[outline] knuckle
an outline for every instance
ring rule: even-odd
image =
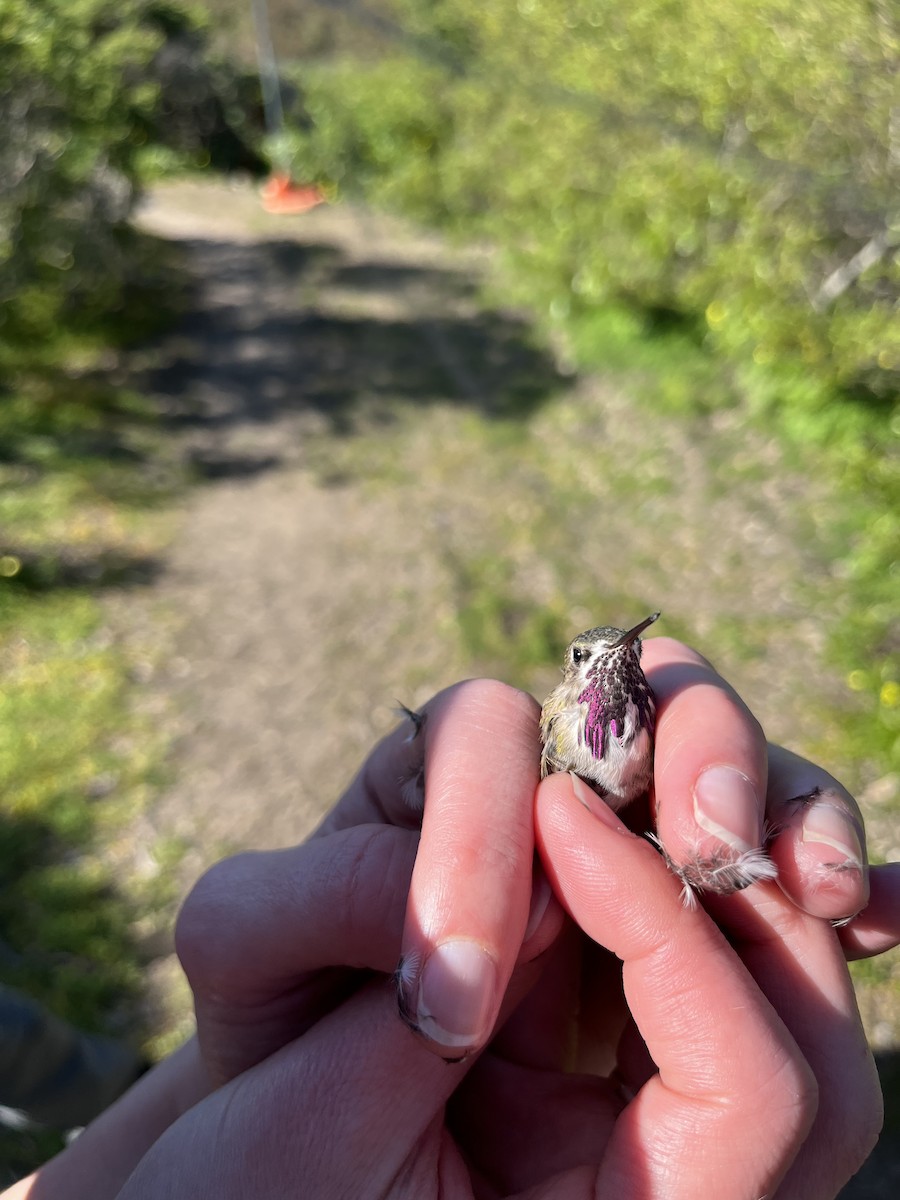
[[[729,686],[727,693],[731,703],[733,720],[743,726],[753,743],[760,747],[765,747],[767,741],[765,732],[761,723],[738,693]]]
[[[463,682],[457,685],[455,690],[460,701],[478,709],[507,714],[514,719],[524,719],[530,723],[535,720],[540,710],[536,700],[529,693],[499,680],[491,678],[475,678]]]
[[[812,1127],[819,1110],[820,1099],[818,1080],[806,1061],[798,1055],[784,1062],[781,1069],[766,1088],[766,1108],[770,1117],[781,1133],[793,1140],[804,1138]]]
[[[235,897],[239,896],[248,863],[254,856],[250,853],[243,853],[216,863],[203,874],[190,891],[176,919],[174,934],[175,949],[186,975],[193,985],[197,981],[211,978],[219,974],[226,960],[226,949],[222,936],[222,929],[233,926]]]
[[[353,840],[344,893],[344,918],[352,944],[362,943],[372,924],[373,914],[378,914],[388,927],[401,929],[415,853],[416,837],[389,826],[360,827]]]

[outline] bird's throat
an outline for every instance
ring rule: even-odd
[[[584,740],[593,757],[598,760],[603,759],[604,741],[609,723],[602,690],[598,681],[595,677],[590,679],[578,698],[579,703],[589,705],[584,727]]]

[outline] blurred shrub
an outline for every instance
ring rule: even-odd
[[[229,133],[237,143],[231,150],[232,166],[260,164],[229,125],[218,78],[203,58],[203,34],[195,17],[178,6],[150,0],[125,0],[114,6],[103,0],[0,0],[0,340],[13,345],[47,339],[62,326],[81,326],[118,308],[136,264],[129,258],[134,248],[125,224],[152,147],[167,147],[176,161],[210,162],[209,144]]]
[[[145,148],[140,160],[142,168],[152,174],[156,161],[179,171],[186,166],[265,174],[269,165],[256,149],[263,132],[263,110],[256,68],[248,71],[212,49],[214,31],[211,18],[198,7],[146,0],[142,19],[163,33],[164,39],[152,61],[149,73],[158,91],[158,101],[135,135]]]
[[[153,109],[157,90],[146,81],[147,68],[161,42],[161,35],[139,24],[136,4],[126,1],[116,14],[99,0],[0,0],[0,320],[0,335],[6,341],[45,335],[63,316],[66,307],[102,308],[114,304],[122,279],[120,227],[130,209],[134,186],[134,132],[139,116]]]
[[[352,62],[321,74],[303,74],[301,125],[288,128],[273,150],[273,157],[290,161],[297,178],[322,180],[337,190],[362,192],[425,222],[450,219],[452,212],[442,200],[441,161],[453,137],[453,108],[443,102],[443,74],[414,59],[399,63],[389,60],[360,72]]]
[[[698,333],[731,358],[764,367],[795,362],[806,384],[788,371],[768,399],[814,410],[824,402],[820,383],[862,387],[874,397],[893,396],[900,376],[900,209],[900,117],[896,89],[900,56],[900,16],[888,0],[684,0],[637,0],[628,7],[604,0],[394,0],[411,48],[374,67],[303,68],[310,126],[298,132],[295,153],[300,173],[315,172],[339,185],[364,187],[377,198],[490,237],[512,252],[538,298],[562,313],[615,299],[695,316]]]

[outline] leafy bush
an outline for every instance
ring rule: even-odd
[[[113,6],[101,0],[0,0],[0,676],[0,872],[5,882],[0,918],[4,948],[3,980],[47,1002],[59,1014],[92,1029],[136,1022],[140,969],[132,921],[153,906],[135,898],[140,884],[123,885],[111,843],[145,801],[160,752],[156,735],[127,703],[133,664],[112,635],[106,612],[93,594],[108,584],[143,579],[153,567],[162,537],[145,510],[173,491],[179,477],[154,431],[155,409],[119,384],[109,344],[159,326],[183,282],[161,243],[129,231],[126,222],[141,179],[141,159],[166,96],[160,55],[189,19],[165,4],[131,0]]]
[[[131,207],[135,183],[135,130],[140,117],[152,111],[157,91],[146,79],[147,67],[163,39],[138,21],[138,5],[131,0],[113,10],[100,0],[0,0],[0,180],[0,264],[2,319],[0,334],[7,341],[44,336],[77,306],[99,311],[114,305],[123,276],[121,226]]]
[[[210,162],[209,139],[219,148],[229,132],[233,143],[226,151],[237,165],[259,168],[261,162],[230,127],[221,91],[230,96],[225,80],[204,62],[204,39],[195,17],[183,8],[157,0],[125,0],[114,6],[103,0],[0,0],[0,342],[17,345],[46,341],[62,327],[81,327],[116,310],[141,264],[126,223],[151,146],[168,146],[176,158]]]
[[[414,59],[388,60],[361,72],[353,62],[322,72],[304,67],[297,95],[302,97],[301,124],[289,126],[273,148],[272,159],[289,162],[297,178],[318,180],[335,191],[361,192],[423,221],[447,220],[452,214],[442,200],[440,178],[441,157],[452,137],[452,110],[442,101],[442,73]],[[415,103],[415,97],[429,97],[425,103]]]
[[[895,83],[900,56],[900,23],[886,0],[732,0],[714,7],[701,0],[641,0],[624,7],[607,0],[501,0],[487,7],[470,0],[396,0],[414,50],[367,70],[356,63],[303,74],[311,126],[300,133],[299,160],[342,185],[357,184],[421,217],[424,208],[508,247],[546,300],[560,307],[594,305],[613,299],[695,315],[708,341],[729,356],[762,365],[793,358],[811,378],[891,396],[900,378],[900,285],[898,189],[900,170]],[[808,403],[822,404],[822,393],[812,389]]]

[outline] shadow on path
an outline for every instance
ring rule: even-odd
[[[247,243],[193,239],[185,242],[200,293],[177,329],[157,346],[162,362],[148,381],[175,426],[225,430],[236,423],[267,425],[295,412],[317,412],[334,435],[351,435],[370,425],[393,420],[400,407],[438,402],[469,405],[494,418],[525,418],[564,382],[550,357],[536,346],[527,323],[512,314],[478,308],[475,279],[459,272],[379,261],[351,262],[339,246],[274,240]],[[208,447],[197,456],[201,474],[216,477],[231,470],[222,455]],[[250,474],[278,463],[278,456],[258,455],[232,469]]]

